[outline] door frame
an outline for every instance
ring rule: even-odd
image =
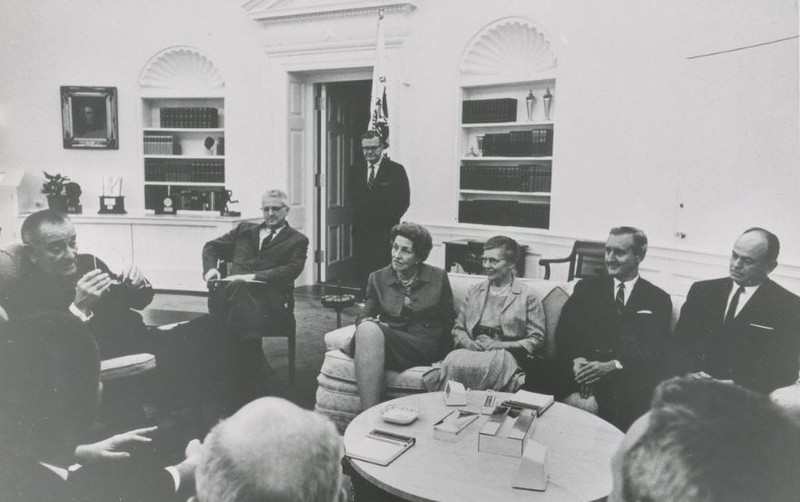
[[[305,72],[291,72],[293,77],[303,82],[308,135],[307,156],[310,160],[307,164],[308,176],[303,177],[309,181],[303,191],[308,195],[306,200],[312,202],[308,205],[306,230],[311,242],[308,261],[311,265],[313,283],[322,283],[325,279],[325,269],[323,261],[318,259],[318,251],[327,254],[327,240],[325,236],[325,208],[327,204],[327,194],[324,189],[324,178],[327,167],[325,163],[325,150],[326,138],[321,138],[324,104],[317,105],[316,100],[318,86],[329,84],[372,79],[372,66],[366,67]],[[318,174],[323,183],[317,183]]]
[[[311,249],[303,272],[296,281],[297,285],[313,284],[319,279],[313,251],[319,247],[314,231],[317,227],[314,174],[316,169],[315,161],[314,120],[314,84],[355,80],[372,79],[373,68],[375,61],[375,39],[368,39],[274,47],[264,49],[264,58],[261,63],[262,115],[265,128],[265,141],[262,146],[264,158],[269,159],[270,166],[264,166],[263,176],[268,176],[270,186],[286,186],[292,198],[292,211],[289,217],[293,224],[298,223],[302,230],[310,239]],[[287,122],[290,116],[289,97],[291,80],[300,81],[305,122],[308,132],[302,145],[302,159],[298,160],[292,158],[289,151],[291,147]],[[402,75],[400,68],[403,61],[404,41],[401,37],[386,40],[386,53],[395,75]],[[402,95],[395,98],[395,125],[393,146],[398,147],[402,142]]]
[[[327,81],[314,84],[315,108],[315,126],[314,135],[315,147],[314,158],[316,163],[315,180],[315,212],[316,220],[315,227],[316,240],[318,247],[315,251],[315,258],[317,257],[316,252],[320,252],[319,260],[315,260],[315,282],[320,283],[325,282],[329,279],[328,274],[328,265],[330,254],[327,247],[328,241],[327,235],[328,226],[327,213],[329,198],[327,175],[328,171],[328,138],[329,134],[327,121],[328,113],[327,107],[330,85],[341,83],[360,82],[370,82],[370,79],[359,78],[333,82]],[[369,103],[369,95],[365,98]]]

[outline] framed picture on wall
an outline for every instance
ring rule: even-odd
[[[117,91],[117,87],[96,87],[60,86],[61,96],[63,139],[63,147],[67,149],[118,149]]]

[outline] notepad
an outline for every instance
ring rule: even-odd
[[[388,465],[415,444],[415,438],[378,429],[372,429],[368,434],[356,441],[350,446],[346,448],[346,455],[351,458],[361,460],[383,466]]]
[[[476,413],[463,410],[453,410],[446,415],[434,424],[434,439],[452,440],[464,429],[480,416]]]

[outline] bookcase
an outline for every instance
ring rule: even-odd
[[[555,111],[556,80],[552,74],[543,74],[541,78],[513,81],[499,81],[466,83],[461,86],[461,118],[459,148],[459,184],[458,223],[465,223],[547,229],[550,223],[551,183],[553,164],[553,143]],[[545,97],[550,94],[549,119],[545,112]],[[528,101],[533,103],[530,118],[528,112]]]
[[[202,97],[142,97],[142,140],[144,171],[145,208],[159,212],[164,203],[165,198],[169,197],[174,208],[182,213],[220,211],[223,207],[223,193],[226,181],[225,162],[225,112],[224,99],[221,95]]]

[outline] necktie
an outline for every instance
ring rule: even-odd
[[[618,287],[617,292],[615,296],[615,302],[617,306],[618,311],[621,312],[624,310],[625,306],[624,297],[625,299],[625,284],[621,282]]]
[[[275,235],[275,230],[271,229],[269,234],[264,239],[262,242],[260,249],[262,251],[264,251]]]
[[[368,188],[371,190],[373,187],[375,179],[375,167],[374,165],[370,165],[370,170],[368,178]]]
[[[734,294],[732,298],[727,312],[724,321],[725,325],[729,324],[735,317],[738,306],[739,300],[741,295],[744,291],[744,286],[739,286]]]

